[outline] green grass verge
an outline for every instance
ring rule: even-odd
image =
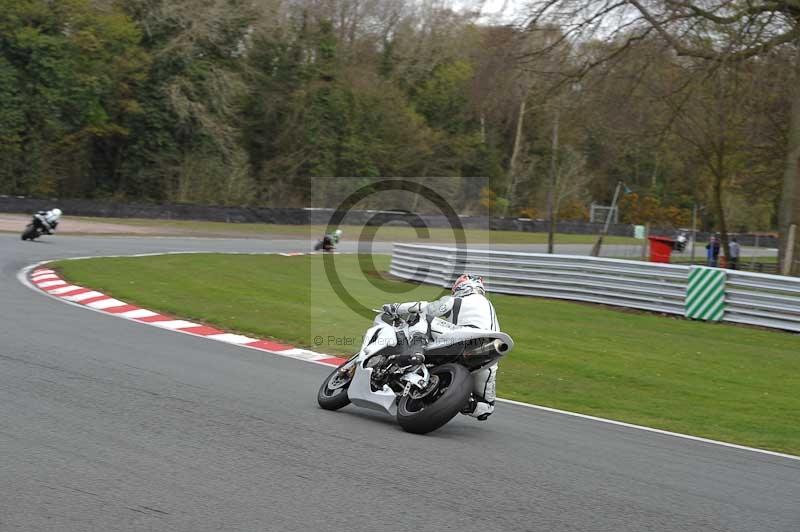
[[[299,238],[317,238],[325,232],[327,226],[319,225],[291,225],[248,223],[232,223],[196,221],[81,217],[69,217],[82,222],[96,222],[114,224],[140,229],[149,228],[156,234],[174,234],[178,232],[197,235],[250,237],[261,237],[265,235]],[[430,228],[427,236],[419,237],[415,229],[405,226],[384,226],[376,231],[369,227],[342,225],[345,239],[351,240],[366,239],[373,239],[381,241],[410,241],[422,243],[426,240],[442,243],[455,243],[453,231],[446,228]],[[472,243],[521,244],[547,244],[547,234],[511,231],[493,231],[477,229],[464,230],[465,237]],[[555,234],[555,244],[593,244],[597,237],[593,235]],[[642,243],[634,238],[611,236],[604,239],[605,245]]]
[[[532,298],[493,295],[502,328],[518,343],[514,352],[500,364],[499,391],[502,397],[789,453],[800,454],[800,337],[784,333],[720,324],[708,324],[580,304]],[[174,255],[168,256],[62,261],[55,266],[71,281],[88,285],[127,301],[175,315],[214,324],[230,330],[279,339],[341,355],[355,351],[369,322],[342,303],[326,280],[321,256]],[[374,308],[385,302],[436,298],[441,292],[435,288],[384,279],[369,268],[364,276],[354,255],[332,256],[343,286],[356,300]],[[375,270],[386,270],[388,257],[376,257]],[[314,346],[314,336],[322,337],[322,345]]]

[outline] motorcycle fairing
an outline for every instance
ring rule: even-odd
[[[397,345],[397,337],[394,328],[383,322],[376,322],[377,323],[366,332],[360,352],[359,360],[362,361],[387,347],[393,347]]]
[[[393,416],[397,413],[396,401],[397,397],[395,393],[388,385],[384,385],[382,390],[373,391],[371,385],[372,368],[368,368],[358,367],[347,391],[349,399],[354,405],[385,412]]]
[[[397,415],[397,393],[386,384],[379,390],[372,390],[372,379],[373,369],[364,366],[368,359],[381,351],[398,345],[398,330],[378,316],[373,325],[366,333],[357,360],[357,367],[347,392],[350,400],[354,405],[387,413],[393,416]],[[459,344],[467,344],[467,357],[469,353],[469,342],[475,340],[476,348],[490,341],[498,340],[508,346],[507,352],[513,348],[514,342],[507,334],[497,331],[457,326],[435,317],[429,330],[426,320],[420,320],[412,326],[406,326],[402,333],[410,338],[414,333],[421,334],[432,333],[433,338],[425,348],[426,352]],[[418,380],[414,378],[405,378],[406,383]]]

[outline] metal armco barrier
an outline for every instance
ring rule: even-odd
[[[691,306],[697,297],[703,297],[702,291],[693,298],[687,297],[691,269],[701,272],[707,268],[579,256],[494,251],[460,250],[452,247],[394,244],[390,273],[401,278],[448,288],[458,275],[466,271],[483,276],[493,293],[535,296],[597,303],[685,316],[691,310],[701,311],[697,318],[708,319],[717,317],[704,304],[696,308]],[[800,279],[773,275],[712,269],[724,288],[724,312],[721,320],[800,332]]]
[[[789,330],[800,332],[800,278],[728,270],[726,285],[726,306],[725,321]]]

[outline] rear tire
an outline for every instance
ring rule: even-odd
[[[319,406],[327,410],[337,410],[351,403],[350,402],[347,391],[353,376],[342,375],[340,369],[351,362],[349,361],[334,370],[324,381],[319,389],[317,398]]]
[[[458,364],[445,364],[430,369],[430,373],[437,376],[440,380],[438,387],[428,395],[419,399],[414,399],[409,395],[401,398],[397,410],[397,420],[401,427],[408,432],[419,434],[424,434],[440,428],[457,415],[468,402],[472,391],[472,380],[470,372],[464,367]]]

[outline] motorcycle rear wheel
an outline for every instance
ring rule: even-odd
[[[444,425],[457,415],[468,402],[472,391],[472,377],[468,369],[458,364],[444,364],[430,369],[430,373],[439,377],[439,383],[436,389],[418,399],[408,395],[401,398],[398,404],[397,413],[397,420],[401,427],[408,432],[419,434],[424,434],[437,429]]]
[[[352,373],[344,374],[340,371],[342,367],[350,363],[349,361],[334,370],[324,381],[319,389],[317,398],[319,406],[327,410],[337,410],[351,403],[347,393],[352,377]]]

